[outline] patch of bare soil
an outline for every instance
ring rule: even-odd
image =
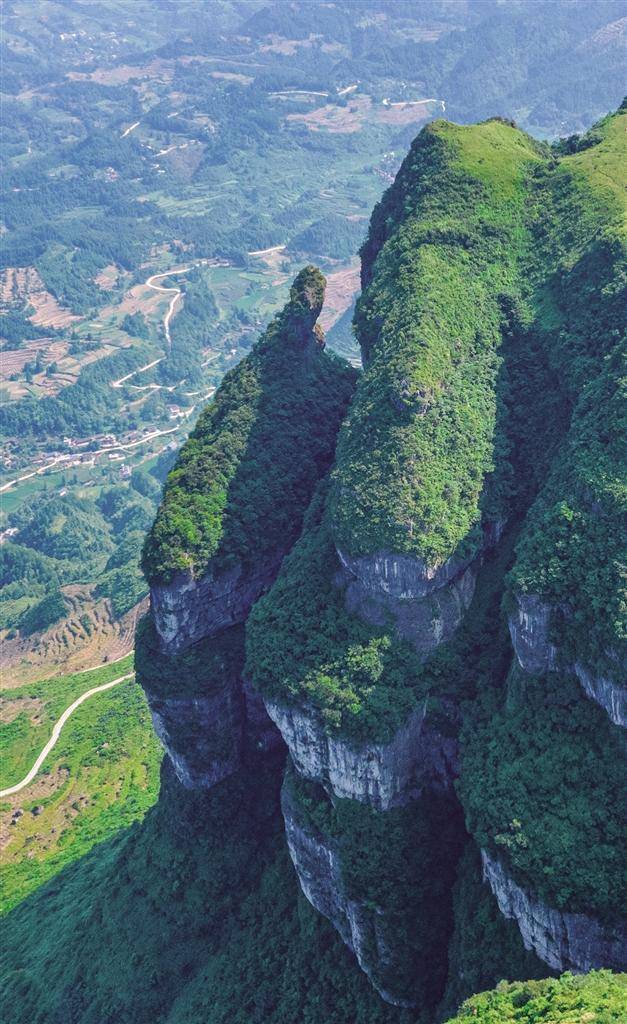
[[[112,288],[117,284],[119,276],[119,268],[114,264],[110,264],[103,268],[94,278],[94,283],[103,290],[108,290]]]
[[[435,101],[431,99],[427,99],[419,101],[392,103],[376,107],[376,120],[381,123],[401,126],[424,121],[430,116]]]
[[[47,290],[37,270],[33,266],[24,268],[6,268],[0,275],[0,302],[5,305],[17,301],[28,302],[36,310],[29,318],[34,325],[43,327],[64,328],[83,318],[71,313],[69,309],[60,305],[53,295]]]
[[[0,723],[8,724],[15,720],[18,716],[24,712],[29,714],[31,724],[36,725],[41,721],[41,712],[45,704],[41,699],[32,697],[21,697],[19,698],[5,700],[0,702]]]
[[[109,601],[103,598],[95,599],[91,585],[74,585],[61,588],[70,605],[68,616],[44,632],[25,637],[4,638],[1,645],[0,664],[3,689],[10,690],[27,683],[51,677],[60,673],[69,674],[124,656],[133,649],[135,628],[138,619],[148,608],[147,598],[120,619],[115,619]]]
[[[98,68],[90,72],[81,72],[71,71],[67,73],[67,78],[77,81],[92,81],[100,85],[111,86],[123,85],[135,79],[158,79],[162,81],[170,81],[174,73],[174,62],[170,60],[154,59],[153,61],[141,66],[120,65],[112,68]]]
[[[132,314],[139,311],[148,317],[157,315],[159,310],[170,299],[167,295],[155,291],[139,283],[126,292],[119,304],[103,307],[99,313],[99,318],[103,323],[110,315],[119,315]]]
[[[359,131],[367,118],[372,106],[372,99],[367,96],[359,96],[350,100],[347,106],[338,106],[331,104],[327,104],[306,113],[295,113],[287,115],[286,120],[305,124],[310,131],[327,131],[331,133],[353,133]]]
[[[250,76],[233,72],[211,71],[213,72],[209,72],[209,77],[230,81],[235,81],[240,83],[243,85],[249,85],[253,80]]]

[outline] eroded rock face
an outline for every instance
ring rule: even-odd
[[[508,619],[509,629],[515,653],[523,670],[531,674],[541,674],[554,668],[556,664],[557,650],[549,641],[549,635],[551,615],[551,606],[545,603],[536,595],[524,594],[516,594],[517,609]]]
[[[623,924],[614,926],[604,925],[588,915],[557,910],[546,905],[518,885],[507,873],[499,861],[482,849],[483,874],[497,900],[500,911],[505,917],[516,921],[526,949],[532,950],[550,967],[560,972],[569,970],[584,973],[596,968],[607,968],[623,972],[627,967],[627,930]]]
[[[622,727],[627,727],[627,687],[622,686],[606,677],[594,675],[580,663],[574,664],[574,670],[587,696],[601,706],[607,713],[613,723]]]
[[[304,778],[321,784],[336,797],[353,799],[379,810],[402,805],[415,798],[426,785],[447,789],[457,773],[457,740],[451,736],[447,738],[425,723],[426,702],[419,705],[389,743],[354,743],[340,736],[329,736],[315,709],[289,708],[266,699],[265,703],[269,716],[278,728],[288,748],[295,767]]]
[[[558,663],[560,651],[549,640],[549,634],[553,607],[535,595],[516,594],[517,610],[507,619],[513,646],[519,663],[523,670],[530,674],[541,674],[561,667],[574,672],[587,696],[605,710],[612,722],[622,727],[627,727],[627,687],[605,675],[595,674],[579,661],[570,666]],[[616,658],[617,668],[622,671]]]
[[[375,555],[365,556],[350,556],[336,546],[337,553],[341,563],[363,586],[364,590],[371,594],[382,593],[401,600],[414,600],[422,598],[440,589],[455,578],[460,577],[473,560],[477,553],[473,553],[464,559],[452,558],[439,567],[431,567],[420,557],[381,552]]]
[[[302,891],[315,910],[324,915],[334,926],[349,949],[354,953],[360,967],[386,1002],[400,1006],[411,1006],[411,1003],[396,996],[381,985],[376,977],[387,971],[393,971],[398,952],[391,947],[385,926],[385,916],[383,908],[348,898],[343,880],[340,854],[332,839],[305,822],[299,812],[297,803],[291,795],[289,785],[285,784],[282,789],[281,800],[288,850],[296,871]]]
[[[241,564],[222,572],[208,571],[201,579],[195,580],[191,573],[177,573],[171,583],[154,585],[151,589],[151,604],[154,621],[164,651],[171,654],[181,651],[202,639],[211,636],[228,627],[245,620],[254,602],[273,582],[285,552],[281,550],[275,553],[252,571],[244,569]]]
[[[244,730],[244,705],[242,695],[233,687],[227,686],[217,693],[206,697],[159,699],[147,694],[151,711],[154,729],[172,764],[178,781],[187,789],[209,789],[237,770],[241,765]]]
[[[357,616],[371,625],[383,627],[392,619],[400,636],[411,643],[419,654],[426,656],[443,643],[450,639],[460,625],[471,602],[475,587],[476,575],[474,567],[469,566],[459,576],[422,598],[400,598],[387,591],[373,591],[361,578],[352,578],[348,583],[345,593],[345,604],[348,612]]]

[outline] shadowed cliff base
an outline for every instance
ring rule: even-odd
[[[216,786],[210,793],[190,793],[179,785],[165,759],[160,800],[141,823],[96,849],[36,892],[3,920],[3,1020],[8,1024],[184,1024],[295,1024],[427,1024],[434,1024],[435,1015],[389,1006],[381,1000],[334,930],[303,898],[287,853],[278,801],[281,770],[265,770],[259,763]],[[523,975],[490,949],[491,970],[480,975],[487,985]],[[454,976],[465,975],[464,960],[455,960],[450,968]],[[483,886],[483,900],[493,901],[488,889]]]

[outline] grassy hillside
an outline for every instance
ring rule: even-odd
[[[3,847],[1,910],[5,913],[70,864],[80,859],[91,849],[142,817],[157,798],[161,751],[153,730],[144,694],[132,679],[103,693],[94,695],[78,708],[65,724],[59,739],[33,782],[16,794],[0,799],[0,825]],[[94,672],[50,680],[9,691],[0,702],[0,756],[3,768],[0,788],[7,788],[24,778],[47,741],[55,721],[80,693],[132,671],[131,656]]]

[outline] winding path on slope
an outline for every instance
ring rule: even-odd
[[[163,323],[165,335],[169,351],[171,351],[171,337],[169,324],[182,294],[182,289],[175,287],[168,288],[155,284],[154,282],[161,279],[187,272],[199,264],[191,264],[191,265],[178,268],[174,268],[169,271],[152,275],[146,280],[145,285],[150,288],[159,292],[173,294],[167,311],[164,318]]]
[[[110,689],[134,677],[135,673],[131,672],[106,683],[92,688],[81,695],[66,709],[55,724],[50,738],[38,756],[33,766],[23,780],[13,786],[0,790],[0,798],[15,794],[32,782],[50,752],[56,745],[64,725],[76,709],[84,702],[93,695]],[[107,663],[92,668],[106,667]]]

